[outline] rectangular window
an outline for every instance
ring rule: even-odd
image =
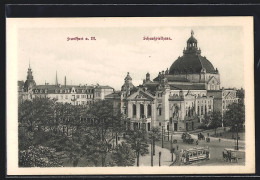
[[[76,95],[77,98],[79,98],[79,95]]]
[[[148,117],[152,116],[151,115],[151,105],[150,104],[147,106],[148,110]]]
[[[161,122],[159,122],[159,126],[161,126]]]
[[[136,116],[136,106],[137,105],[133,104],[133,116]]]
[[[201,115],[203,115],[203,106],[201,106]]]
[[[150,131],[150,123],[148,123],[148,131]]]

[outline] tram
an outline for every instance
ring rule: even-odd
[[[210,159],[210,155],[209,148],[207,147],[195,147],[193,148],[184,150],[182,156],[181,161],[186,164],[194,161],[202,160],[207,159],[207,160]]]

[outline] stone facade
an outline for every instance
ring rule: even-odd
[[[36,85],[36,84],[33,79],[32,74],[31,68],[29,66],[28,73],[28,74],[26,82],[22,85],[22,81],[18,81],[18,101],[21,102],[27,99],[30,100],[34,98],[48,98],[57,100],[57,102],[64,103],[69,103],[75,105],[88,105],[93,103],[96,101],[100,100],[104,100],[106,95],[110,94],[114,92],[114,90],[111,86],[93,85],[89,86],[85,85],[66,85],[66,76],[64,85],[62,85],[58,84],[57,75],[56,73],[56,80],[55,85],[50,85],[46,83],[43,85]]]
[[[226,109],[228,103],[237,102],[235,90],[228,90],[220,89],[220,75],[218,71],[205,56],[201,56],[201,51],[197,46],[197,41],[194,36],[193,31],[190,38],[187,41],[187,46],[183,52],[183,56],[178,58],[171,66],[169,71],[168,68],[164,71],[159,72],[158,76],[152,80],[149,73],[147,73],[142,85],[135,87],[132,83],[132,79],[128,72],[120,92],[116,94],[112,94],[106,97],[108,99],[117,101],[125,118],[125,123],[128,128],[136,129],[142,127],[149,131],[153,127],[160,127],[168,132],[181,131],[188,131],[195,130],[202,122],[205,115],[214,111],[219,111],[223,114]]]

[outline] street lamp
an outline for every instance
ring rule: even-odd
[[[159,152],[159,166],[161,166],[161,152]]]
[[[162,126],[162,148],[164,148],[163,143],[163,136],[164,138],[163,129],[163,124]]]
[[[173,147],[172,134],[171,135],[171,157],[173,163]]]

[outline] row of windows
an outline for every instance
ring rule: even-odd
[[[141,118],[144,117],[144,105],[142,104],[140,104],[140,116]],[[147,109],[147,113],[148,117],[150,117],[152,113],[151,105],[149,104],[148,103]],[[133,104],[133,108],[132,106],[133,110],[133,116],[136,116],[137,108],[136,109],[136,104]]]
[[[203,115],[203,111],[204,113],[203,108],[203,107],[202,105],[200,109],[200,106],[198,106],[197,109],[197,114],[200,115],[198,114]],[[204,108],[206,114],[207,112],[207,107],[205,104],[205,110]],[[208,106],[209,110],[211,110],[211,105]],[[200,112],[201,112],[201,113],[200,114]]]
[[[93,95],[89,94],[90,95],[76,95],[76,98],[81,98],[79,97],[84,98],[90,99],[93,98]],[[68,99],[68,95],[66,94],[64,95],[60,95],[60,100],[61,99]],[[59,99],[59,96],[57,95],[56,94],[56,99]],[[75,98],[75,95],[73,95],[73,98]]]
[[[230,103],[237,102],[237,100],[226,100],[226,103]],[[223,103],[225,103],[225,100],[223,100]]]
[[[207,100],[203,100],[199,101],[198,99],[198,103],[201,103],[199,102],[204,103],[202,102],[207,103]],[[212,103],[212,100],[208,100],[208,104]]]

